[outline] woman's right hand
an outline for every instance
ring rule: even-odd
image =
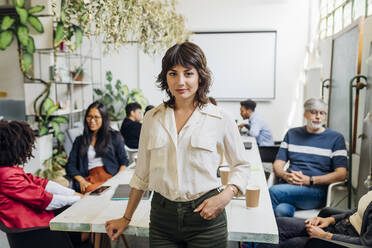
[[[318,226],[320,228],[325,228],[334,223],[334,218],[332,217],[324,218],[320,217],[316,217],[312,219],[308,219],[304,222],[307,224],[313,225],[314,226]]]
[[[118,238],[124,231],[128,226],[129,225],[129,221],[123,218],[118,218],[120,219],[116,219],[108,221],[105,224],[106,231],[108,236],[113,240],[117,240]]]
[[[84,179],[83,179],[79,181],[80,187],[80,191],[83,193],[85,193],[86,190],[89,185],[90,185],[92,184]]]

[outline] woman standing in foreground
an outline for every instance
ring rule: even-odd
[[[242,142],[235,122],[217,107],[209,103],[207,96],[211,82],[210,72],[206,65],[206,59],[204,54],[198,46],[189,42],[173,45],[166,53],[162,61],[162,70],[158,77],[161,89],[166,91],[169,100],[150,111],[145,117],[140,136],[138,159],[135,172],[130,183],[131,187],[130,198],[124,216],[119,219],[108,221],[106,225],[107,234],[113,239],[117,239],[122,232],[127,228],[145,190],[149,189],[155,191],[151,204],[150,223],[150,247],[217,247],[227,247],[227,222],[224,208],[231,200],[234,195],[244,193],[248,178],[249,167]],[[222,191],[218,190],[222,182],[215,176],[221,158],[224,153],[231,169],[228,186]]]

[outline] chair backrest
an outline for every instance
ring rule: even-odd
[[[280,147],[278,146],[260,146],[258,147],[261,159],[262,162],[269,163],[273,163],[275,160],[277,154]]]
[[[138,149],[130,148],[129,147],[125,145],[125,150],[127,151],[128,155],[129,162],[130,164],[134,161],[134,157],[137,155],[138,151]]]
[[[65,135],[64,148],[67,155],[69,155],[70,152],[72,148],[73,143],[77,137],[83,133],[83,127],[77,127],[75,128],[74,128],[66,130]]]

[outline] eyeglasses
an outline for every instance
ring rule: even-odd
[[[318,114],[324,116],[327,114],[325,111],[312,110],[308,110],[308,112],[309,112],[313,115],[317,115]]]
[[[99,116],[92,116],[88,115],[86,118],[87,121],[92,121],[94,118],[94,122],[95,120],[96,122],[101,119],[103,118]]]

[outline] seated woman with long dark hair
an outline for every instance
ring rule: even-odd
[[[83,135],[76,138],[73,145],[66,168],[67,175],[74,179],[73,188],[77,191],[84,193],[92,191],[102,184],[118,172],[126,168],[128,164],[128,160],[124,146],[124,142],[120,133],[115,131],[110,128],[110,122],[107,109],[102,103],[96,101],[89,106],[85,114]]]
[[[24,228],[49,227],[49,222],[55,215],[53,211],[72,204],[79,200],[82,195],[70,189],[49,180],[37,177],[29,173],[25,173],[21,165],[27,162],[32,155],[32,150],[34,146],[35,137],[29,125],[24,122],[12,121],[10,122],[2,120],[0,123],[0,220],[7,228]]]

